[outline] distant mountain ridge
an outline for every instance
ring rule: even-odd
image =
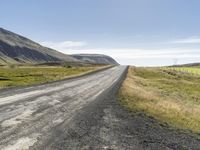
[[[43,46],[24,37],[14,33],[1,28],[0,29],[0,64],[6,64],[10,63],[14,64],[23,63],[36,63],[53,62],[62,61],[73,62],[77,62],[78,60],[65,54],[61,53],[57,51]]]
[[[188,64],[174,65],[176,67],[200,67],[200,63],[188,63]]]
[[[75,55],[70,55],[74,58],[85,62],[89,62],[97,64],[103,64],[110,65],[108,64],[113,65],[120,65],[111,57],[106,55],[100,54],[73,54]]]
[[[59,63],[62,62],[70,62],[84,64],[90,63],[91,64],[99,64],[114,65],[118,65],[118,64],[114,59],[109,56],[98,54],[80,54],[70,55],[64,54],[55,50],[43,46],[27,38],[17,34],[9,31],[2,28],[0,28],[0,65],[15,64],[37,64],[57,62]]]

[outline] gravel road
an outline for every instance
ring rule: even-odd
[[[189,135],[180,131],[175,131],[167,126],[156,122],[153,118],[141,114],[137,114],[130,113],[122,108],[117,102],[116,98],[116,94],[126,74],[127,70],[127,66],[117,66],[112,68],[82,77],[41,85],[23,88],[19,88],[0,91],[0,150],[24,150],[28,149],[39,150],[60,150],[99,149],[134,150],[150,149],[154,150],[159,149],[163,150],[176,149],[184,150],[185,149],[196,149],[200,148],[200,141]]]

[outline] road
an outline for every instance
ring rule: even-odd
[[[200,146],[199,141],[184,133],[177,133],[158,123],[152,118],[140,114],[134,116],[119,105],[116,99],[117,92],[126,74],[127,67],[123,66],[118,66],[89,75],[67,80],[30,87],[13,89],[0,91],[0,150],[24,150],[28,149],[35,150],[69,150],[73,149],[77,150],[82,149],[111,149],[122,150],[131,149],[135,150],[150,149],[195,149]]]
[[[123,66],[119,66],[101,72],[86,76],[75,79],[68,80],[44,85],[25,88],[4,91],[0,93],[0,126],[1,124],[0,133],[0,149],[27,149],[34,146],[38,148],[45,146],[46,147],[45,143],[52,139],[56,133],[56,128],[73,124],[73,118],[83,109],[89,104],[96,100],[102,94],[108,89],[116,84],[120,79],[123,75],[126,69],[127,68]],[[65,127],[63,127],[64,131]]]

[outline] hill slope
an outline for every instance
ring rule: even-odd
[[[79,61],[74,58],[67,55],[43,46],[24,37],[14,33],[1,28],[0,29],[0,64],[5,64],[12,63],[16,64],[21,63],[38,63],[51,62],[60,61],[75,62]]]
[[[76,54],[74,55],[70,55],[76,59],[80,60],[81,61],[92,63],[99,64],[107,64],[114,65],[118,65],[118,64],[114,59],[109,56],[100,54]]]
[[[191,64],[185,64],[181,66],[190,67],[200,67],[200,63],[189,63]]]
[[[196,62],[198,63],[190,63],[186,64],[174,65],[171,67],[200,67],[200,63]]]

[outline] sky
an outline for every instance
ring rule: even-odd
[[[200,0],[0,0],[0,27],[4,28],[29,38],[45,46],[50,47],[67,54],[82,53],[97,53],[109,55],[115,59],[121,64],[125,65],[146,66],[158,66],[189,63],[196,62],[200,62],[200,8]]]

